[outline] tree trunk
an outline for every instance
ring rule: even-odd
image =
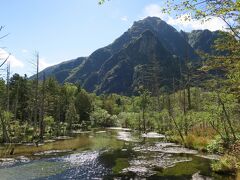
[[[169,116],[174,124],[175,127],[181,138],[183,143],[185,144],[184,136],[183,135],[180,128],[179,128],[177,123],[174,118],[172,110],[171,101],[169,96],[168,99],[168,110]]]
[[[15,101],[14,113],[15,121],[17,119],[17,115],[18,103],[19,89],[19,83],[18,81],[17,87],[17,91]]]
[[[37,126],[38,118],[39,109],[38,104],[39,106],[38,101],[39,94],[38,94],[39,78],[39,56],[38,52],[36,56],[37,60],[36,65],[37,70],[36,75],[36,83],[35,92],[34,107],[34,124],[35,128]]]
[[[41,105],[41,109],[40,118],[41,116],[39,124],[40,133],[39,138],[40,136],[40,142],[43,143],[44,141],[44,137],[43,139],[44,133],[44,110],[45,94],[45,76],[44,74],[42,88],[42,94]]]
[[[143,125],[143,130],[145,134],[146,131],[146,125],[145,114],[145,110],[144,107],[142,111]]]
[[[188,110],[191,110],[192,109],[191,98],[191,90],[189,84],[187,87],[187,91],[188,105]]]
[[[226,110],[224,102],[222,100],[218,94],[218,98],[223,110],[225,116],[227,120],[228,125],[229,125],[230,130],[233,136],[233,140],[236,141],[237,140],[234,129],[231,122],[229,115]]]
[[[7,130],[6,123],[4,122],[3,115],[0,109],[0,118],[2,126],[3,139],[2,140],[3,143],[9,143],[10,141],[10,140]]]

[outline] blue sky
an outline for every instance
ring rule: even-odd
[[[1,0],[1,8],[0,25],[5,26],[4,30],[0,34],[0,35],[9,34],[6,38],[0,40],[0,47],[7,47],[0,50],[0,56],[3,60],[10,52],[12,55],[9,61],[11,61],[12,73],[17,73],[30,75],[34,73],[34,69],[30,62],[34,59],[34,54],[37,50],[40,54],[40,68],[42,69],[48,66],[59,63],[66,60],[73,59],[77,57],[90,55],[94,50],[107,45],[112,42],[124,32],[136,21],[148,16],[157,16],[165,20],[179,30],[189,31],[193,29],[208,29],[212,30],[221,29],[224,25],[220,20],[214,19],[202,25],[199,21],[184,22],[172,15],[171,16],[162,14],[160,10],[162,0],[112,0],[99,7],[97,0],[7,0]]]

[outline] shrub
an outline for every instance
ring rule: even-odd
[[[232,156],[227,154],[223,156],[219,161],[212,164],[212,167],[213,171],[220,173],[235,173],[239,168],[239,164],[240,166],[238,159],[234,156]]]
[[[117,119],[115,115],[111,116],[106,110],[98,107],[98,108],[95,109],[90,115],[90,119],[93,125],[96,126],[104,127],[113,126],[117,124]]]
[[[210,142],[207,146],[207,151],[213,153],[224,153],[223,141],[222,140],[218,135],[214,140],[210,141]]]

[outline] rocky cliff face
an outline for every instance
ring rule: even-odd
[[[194,31],[190,33],[180,32],[160,19],[155,17],[149,17],[142,20],[135,22],[131,28],[111,44],[94,52],[89,57],[78,58],[74,60],[68,61],[52,67],[50,67],[42,71],[41,74],[45,73],[46,76],[54,76],[61,83],[67,82],[80,83],[82,87],[89,91],[99,93],[118,93],[128,95],[134,94],[136,92],[139,85],[143,85],[153,91],[162,87],[169,89],[171,89],[173,78],[178,79],[180,76],[179,68],[183,66],[183,61],[187,58],[194,62],[198,61],[201,58],[196,54],[195,50],[202,50],[206,52],[211,51],[211,44],[213,43],[215,36],[215,32],[205,31]]]
[[[220,31],[216,31],[212,32],[208,30],[193,30],[192,32],[188,33],[181,31],[180,32],[182,35],[190,45],[195,51],[200,51],[205,53],[212,54],[216,53],[213,46],[214,46],[214,41],[220,37],[221,36],[221,32]]]

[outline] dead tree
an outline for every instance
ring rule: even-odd
[[[7,111],[9,111],[10,107],[10,102],[9,93],[10,93],[9,89],[10,75],[10,63],[9,61],[7,68]]]
[[[35,90],[34,105],[34,126],[36,127],[38,121],[39,105],[39,100],[38,102],[39,94],[39,90],[38,92],[39,86],[39,53],[36,53],[36,71],[35,86]]]
[[[44,140],[43,135],[44,137],[44,110],[45,94],[45,73],[43,76],[42,91],[41,102],[40,117],[39,127],[40,131],[39,138],[40,136],[40,142],[42,143]]]

